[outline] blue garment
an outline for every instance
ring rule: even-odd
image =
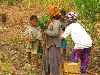
[[[68,40],[64,39],[61,41],[61,48],[62,48],[66,49],[67,47],[67,41]]]

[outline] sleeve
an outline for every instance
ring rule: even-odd
[[[59,36],[60,27],[60,23],[51,23],[48,28],[46,32],[47,34],[48,35],[54,37]]]
[[[69,34],[70,36],[71,31],[71,27],[70,24],[67,28],[66,26],[63,36],[65,39]]]
[[[37,33],[37,39],[41,41],[42,39],[42,34],[39,30]]]

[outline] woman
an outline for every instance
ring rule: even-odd
[[[89,57],[90,49],[92,45],[92,40],[90,36],[82,26],[81,24],[77,22],[77,14],[73,12],[70,12],[66,15],[67,19],[68,25],[65,30],[64,35],[63,33],[61,37],[65,38],[69,35],[71,35],[71,37],[75,45],[74,50],[73,48],[72,61],[75,62],[77,62],[80,58],[81,64],[81,72],[82,74],[86,74],[87,72],[87,70],[89,62]]]
[[[61,26],[60,17],[60,13],[59,9],[55,6],[53,5],[49,5],[48,10],[49,14],[51,18],[51,22],[49,23],[48,28],[45,32],[47,34],[48,38],[48,49],[49,63],[50,71],[50,75],[60,75],[59,69],[60,65],[60,56],[61,58],[60,53],[61,40],[60,37]]]

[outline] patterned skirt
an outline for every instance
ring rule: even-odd
[[[61,60],[60,48],[53,46],[49,48],[49,53],[48,51],[49,59],[49,68],[51,75],[60,75],[59,69],[60,61],[61,63],[60,59]]]

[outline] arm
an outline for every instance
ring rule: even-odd
[[[69,25],[67,28],[66,26],[64,33],[62,35],[63,38],[66,38],[71,32],[71,27]]]

